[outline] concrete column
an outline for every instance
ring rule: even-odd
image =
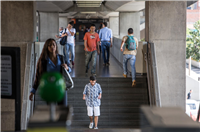
[[[39,41],[41,42],[45,42],[48,38],[55,38],[55,35],[59,33],[59,14],[57,13],[48,13],[40,12],[39,14],[40,18],[39,25],[39,31],[40,37]]]
[[[28,57],[32,56],[31,52],[27,52],[28,47],[32,47],[32,44],[35,40],[35,17],[36,13],[35,8],[35,2],[27,1],[2,1],[1,4],[1,46],[10,47],[20,47],[20,58],[21,72],[20,70],[21,78],[21,109],[22,107],[21,116],[21,127],[22,130],[26,129],[22,126],[26,125],[27,121],[28,109],[28,105],[30,105],[30,101],[27,98],[30,91],[29,90],[29,78],[25,77],[30,76],[29,71],[30,73],[30,68],[32,65],[27,63],[30,62],[30,57],[28,61]],[[4,131],[14,131],[15,129],[15,103],[14,99],[1,99],[1,130]]]
[[[178,106],[185,109],[186,91],[186,65],[185,67],[186,59],[186,2],[178,1],[176,2],[172,1],[168,2],[164,2],[150,1],[151,2],[146,2],[145,6],[145,11],[146,11],[145,15],[146,23],[145,27],[146,31],[145,37],[146,41],[154,42],[156,51],[156,57],[158,72],[159,84],[160,88],[161,102],[162,106]]]
[[[59,17],[59,27],[67,28],[66,27],[68,26],[68,22],[69,22],[67,17]]]
[[[119,34],[119,17],[117,16],[111,16],[110,18],[109,16],[109,21],[110,29],[112,30],[113,36],[118,36]]]
[[[140,40],[140,13],[138,12],[120,12],[119,15],[119,31],[120,37],[124,37],[122,36],[127,35],[128,31],[129,28],[133,28],[134,32],[134,36]]]

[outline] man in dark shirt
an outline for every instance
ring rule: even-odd
[[[187,96],[187,99],[191,99],[191,95],[192,91],[191,89]]]

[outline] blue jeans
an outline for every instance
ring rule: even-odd
[[[85,59],[86,73],[88,73],[89,65],[90,61],[92,61],[92,65],[91,74],[96,74],[96,63],[97,55],[97,51],[96,50],[91,52],[90,51],[86,51],[85,54]]]
[[[67,65],[70,65],[69,54],[70,51],[71,53],[71,61],[74,61],[75,54],[74,51],[74,44],[67,43],[66,45],[65,43],[65,48],[63,50],[64,57],[66,62],[67,62]]]
[[[126,76],[127,74],[127,64],[130,59],[131,70],[132,74],[132,81],[136,79],[135,75],[136,77],[136,72],[135,65],[136,57],[133,55],[128,54],[124,54],[123,57],[123,71]]]
[[[101,49],[104,62],[104,63],[108,63],[109,62],[110,48],[110,42],[108,42],[102,41],[101,44]],[[105,50],[107,52],[107,56],[105,56]]]

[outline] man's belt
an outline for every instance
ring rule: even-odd
[[[109,41],[100,41],[103,42],[111,42]]]

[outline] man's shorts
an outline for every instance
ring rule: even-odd
[[[91,107],[87,106],[88,117],[89,116],[93,116],[93,112],[94,114],[94,116],[100,116],[100,107],[99,106],[95,107]]]

